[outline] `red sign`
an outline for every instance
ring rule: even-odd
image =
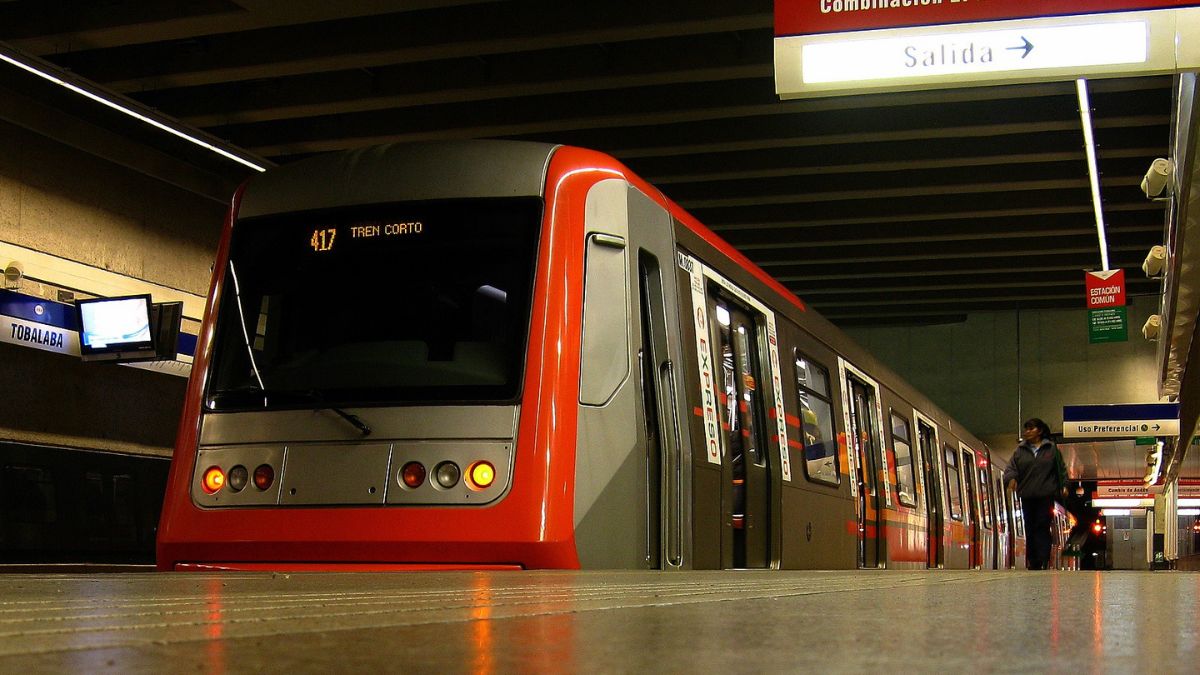
[[[775,33],[776,37],[903,27],[1028,18],[1174,8],[1200,5],[1196,0],[775,0]]]
[[[1086,272],[1085,277],[1086,299],[1086,308],[1091,309],[1125,306],[1126,302],[1125,282],[1124,271],[1119,269],[1100,272]]]

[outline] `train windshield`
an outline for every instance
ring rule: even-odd
[[[235,226],[218,319],[207,407],[216,410],[461,402],[504,402],[518,399],[528,333],[532,288],[542,209],[540,198],[402,204],[241,221]]]

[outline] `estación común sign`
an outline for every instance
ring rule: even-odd
[[[1083,76],[1167,73],[1200,66],[1200,8],[1183,9],[1200,3],[1196,0],[1077,0],[1069,2],[1058,0],[777,0],[775,54],[777,92],[782,98],[828,94],[1067,79]]]

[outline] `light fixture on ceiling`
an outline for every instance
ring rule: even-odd
[[[83,79],[69,74],[44,61],[20,52],[0,43],[0,60],[116,111],[250,168],[261,172],[266,170],[265,161],[257,158],[252,160],[219,146],[216,139],[206,140],[198,130],[186,128],[130,100],[102,90]]]
[[[6,265],[3,269],[4,288],[8,290],[18,290],[24,273],[23,265],[19,261],[13,260]]]
[[[1100,189],[1089,98],[1086,79],[1081,78],[1076,80],[1079,109],[1089,172],[1089,180],[1093,204],[1102,265],[1102,269],[1107,272],[1110,268],[1109,264],[1105,228],[1101,203]]]

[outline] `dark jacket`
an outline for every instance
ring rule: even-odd
[[[1065,464],[1058,449],[1050,439],[1042,439],[1036,458],[1032,446],[1023,441],[1015,450],[1003,474],[1003,481],[1006,486],[1011,479],[1017,479],[1017,494],[1022,498],[1037,498],[1057,495],[1066,484],[1067,477]]]

